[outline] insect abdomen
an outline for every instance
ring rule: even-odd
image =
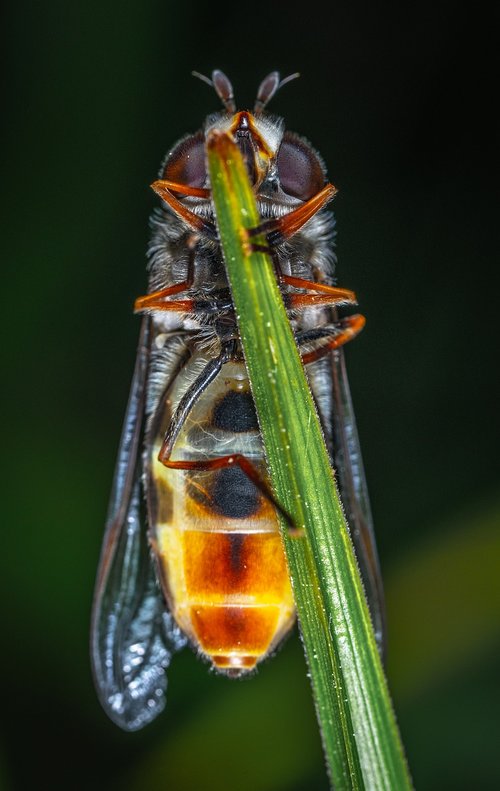
[[[157,458],[162,438],[160,431],[151,453],[151,485],[154,489],[150,519],[154,527],[154,539],[163,585],[170,609],[180,627],[217,669],[237,675],[251,669],[272,650],[294,623],[294,605],[277,518],[272,505],[237,466],[208,471],[174,470],[166,468]],[[185,423],[177,439],[172,458],[187,460],[219,457],[228,453],[243,453],[265,475],[261,441],[256,422],[250,413],[248,403],[252,404],[243,364],[229,363],[200,398]]]
[[[284,555],[279,532],[246,532],[240,528],[236,530],[195,530],[172,525],[161,530],[161,560],[168,581],[174,616],[181,627],[218,669],[248,670],[267,654],[289,627],[294,614]]]

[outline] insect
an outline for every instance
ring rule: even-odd
[[[273,72],[260,83],[253,112],[237,111],[231,83],[221,71],[214,71],[210,81],[224,107],[207,118],[202,130],[184,137],[170,150],[152,187],[163,201],[151,219],[148,293],[136,300],[135,311],[143,315],[137,358],[119,451],[93,605],[91,648],[94,677],[100,700],[111,719],[126,730],[136,730],[153,719],[165,706],[166,670],[173,654],[189,642],[216,670],[233,677],[245,675],[274,650],[293,626],[295,613],[277,515],[279,508],[269,488],[264,453],[219,241],[205,162],[205,138],[213,128],[230,132],[241,150],[255,194],[262,222],[256,231],[266,234],[277,277],[315,401],[339,485],[379,644],[383,638],[383,597],[369,504],[342,347],[363,328],[364,318],[358,315],[338,316],[338,307],[355,303],[355,294],[334,284],[333,216],[324,208],[336,191],[327,181],[323,161],[306,140],[285,129],[283,121],[264,109],[279,87],[290,81]]]

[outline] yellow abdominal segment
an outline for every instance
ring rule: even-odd
[[[169,469],[157,460],[163,436],[161,431],[150,454],[150,521],[165,594],[172,613],[178,624],[199,650],[220,670],[236,675],[250,670],[274,648],[295,622],[295,609],[279,527],[274,507],[238,468],[202,471]],[[196,404],[177,438],[171,458],[189,460],[218,456],[239,452],[248,456],[264,477],[266,472],[258,430],[250,429],[241,416],[248,416],[248,382],[242,364],[228,363]],[[221,423],[226,433],[228,419],[233,430],[229,440],[224,443],[220,430]]]

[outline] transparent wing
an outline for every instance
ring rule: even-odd
[[[385,613],[384,596],[369,499],[360,446],[345,364],[343,349],[339,349],[332,354],[333,405],[332,409],[333,445],[334,464],[336,471],[340,492],[358,561],[372,618],[377,643],[382,657],[385,651]]]
[[[145,318],[142,324],[136,364],[122,433],[94,597],[91,633],[91,656],[95,683],[101,703],[111,719],[122,728],[130,731],[139,729],[156,717],[164,707],[167,682],[165,671],[173,652],[183,647],[186,641],[166,609],[156,577],[144,525],[141,487],[145,394],[149,355],[149,319]]]

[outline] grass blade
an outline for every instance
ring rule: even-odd
[[[285,527],[283,535],[328,769],[336,789],[409,789],[411,783],[356,563],[316,411],[269,257],[265,253],[252,251],[245,231],[260,224],[256,203],[239,149],[228,134],[214,130],[207,141],[208,162],[217,222],[247,366],[276,497],[303,532],[302,538],[292,538]],[[252,241],[265,246],[265,238],[256,236]]]

